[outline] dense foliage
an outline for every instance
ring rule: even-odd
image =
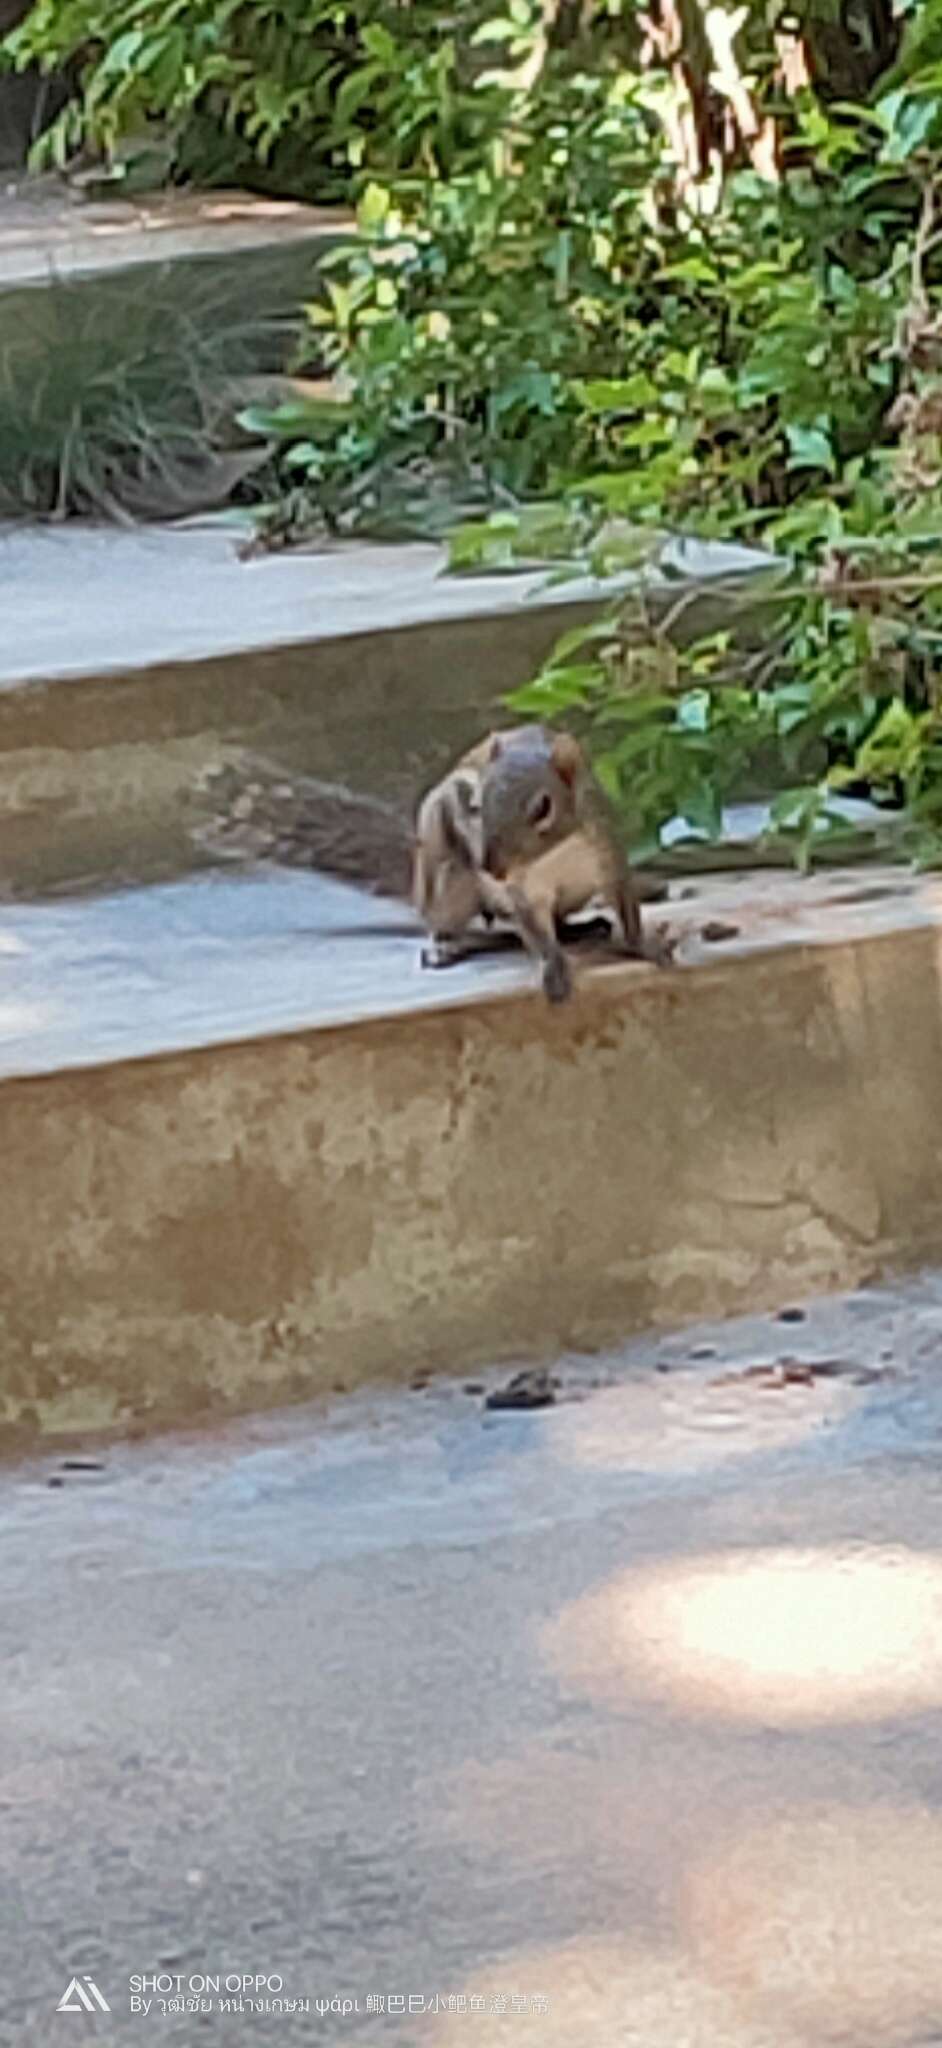
[[[312,353],[336,373],[338,402],[292,405],[251,423],[282,450],[283,495],[267,521],[270,540],[315,528],[426,531],[453,525],[452,562],[465,572],[545,558],[567,569],[641,573],[632,595],[614,595],[586,641],[566,644],[516,702],[584,724],[638,843],[648,844],[676,808],[711,833],[728,794],[770,778],[780,790],[777,817],[803,856],[842,832],[831,807],[838,788],[906,800],[905,844],[931,862],[942,850],[942,723],[937,676],[942,633],[942,4],[918,0],[903,21],[877,0],[829,1],[794,18],[756,0],[735,10],[662,0],[645,15],[631,0],[509,0],[504,11],[461,9],[461,35],[434,5],[239,6],[232,0],[120,0],[127,43],[95,41],[93,0],[40,0],[22,48],[91,42],[85,117],[106,137],[133,109],[190,116],[223,89],[232,130],[265,155],[287,132],[325,161],[352,166],[360,235],[331,261],[325,295],[310,307]],[[667,634],[658,603],[665,530],[763,544],[788,561],[752,633]]]
[[[847,789],[907,803],[906,845],[933,862],[942,848],[942,753],[936,672],[942,636],[942,331],[934,290],[942,235],[942,105],[928,13],[915,16],[896,68],[865,107],[832,103],[807,80],[789,98],[769,63],[749,79],[756,132],[773,106],[776,148],[763,166],[744,147],[715,152],[706,176],[683,184],[664,111],[671,73],[624,65],[607,36],[586,52],[548,51],[520,85],[541,19],[518,0],[488,32],[504,55],[502,124],[478,162],[444,180],[372,179],[361,197],[359,240],[332,267],[328,303],[311,309],[316,336],[347,394],[339,405],[290,408],[254,423],[285,442],[286,493],[274,521],[422,531],[462,509],[451,560],[464,571],[555,557],[574,570],[641,571],[641,591],[611,605],[584,645],[567,643],[516,705],[586,724],[602,771],[644,846],[678,808],[702,831],[717,831],[723,799],[770,776],[778,787],[777,820],[800,854],[850,843],[833,795]],[[682,648],[657,625],[664,530],[763,544],[791,562],[757,637],[715,632]]]

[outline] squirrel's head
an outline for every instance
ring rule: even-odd
[[[584,756],[577,742],[569,735],[555,734],[537,725],[495,736],[481,786],[481,817],[484,869],[501,879],[515,866],[529,864],[575,830],[578,822],[580,786],[585,774]]]

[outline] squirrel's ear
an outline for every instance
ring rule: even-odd
[[[488,759],[492,762],[496,761],[503,751],[503,737],[499,732],[492,735]]]
[[[564,782],[572,786],[583,767],[583,758],[582,751],[578,743],[571,735],[561,734],[554,739],[552,750],[552,760],[554,768]]]

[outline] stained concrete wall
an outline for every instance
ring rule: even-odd
[[[533,996],[6,1084],[0,1090],[0,1417],[6,1425],[72,1428],[254,1405],[435,1367],[454,1371],[507,1355],[545,1356],[651,1325],[766,1305],[936,1253],[942,1240],[942,1039],[937,931],[911,930],[862,942],[803,948],[666,975],[616,967],[586,979],[571,1007],[552,1012]]]

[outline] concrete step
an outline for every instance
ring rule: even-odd
[[[120,530],[77,525],[0,530],[0,758],[4,811],[0,864],[0,892],[7,896],[69,886],[91,877],[108,882],[171,876],[193,865],[187,798],[201,772],[250,748],[285,762],[287,768],[346,781],[411,803],[417,790],[477,735],[506,691],[528,679],[565,627],[596,614],[611,593],[580,583],[548,588],[545,573],[465,579],[442,575],[444,557],[437,547],[347,545],[240,560],[240,531],[216,525]],[[727,616],[731,590],[742,588],[768,558],[744,550],[685,543],[673,550],[676,579],[664,587],[664,602],[675,603],[685,578],[694,599],[684,621],[694,631]]]
[[[226,326],[255,340],[243,350],[243,360],[262,368],[280,367],[304,302],[312,296],[319,257],[353,232],[352,216],[337,208],[320,208],[239,191],[163,192],[132,199],[81,200],[57,178],[26,178],[6,185],[0,210],[0,334],[16,335],[18,348],[53,354],[64,343],[58,299],[67,288],[71,339],[111,334],[119,356],[129,305],[152,321],[184,311],[196,335],[223,337]]]
[[[0,1422],[10,1435],[174,1421],[505,1358],[545,1358],[655,1327],[768,1306],[937,1255],[942,1227],[939,980],[942,881],[890,869],[812,877],[748,876],[687,885],[666,913],[682,938],[675,972],[581,956],[573,1003],[554,1011],[535,990],[531,964],[503,953],[439,975],[421,972],[409,916],[301,874],[202,875],[176,885],[66,903],[5,905],[0,913]]]

